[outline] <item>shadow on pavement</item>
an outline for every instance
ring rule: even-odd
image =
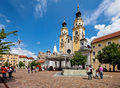
[[[87,78],[81,78],[87,80],[89,79]]]
[[[9,88],[9,86],[5,83],[13,82],[17,81],[13,78],[15,77],[11,78],[4,78],[0,77],[0,84],[4,84],[5,88]]]

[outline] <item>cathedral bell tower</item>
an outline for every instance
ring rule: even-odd
[[[83,19],[81,17],[81,13],[79,9],[79,4],[77,8],[76,19],[74,21],[74,26],[72,30],[73,36],[73,52],[78,51],[80,48],[80,41],[85,35],[85,29],[83,23]]]
[[[63,20],[61,31],[60,38],[59,43],[60,41],[59,45],[60,49],[59,47],[61,53],[65,53],[65,49],[66,39],[68,35],[68,28],[66,27],[67,23],[65,21],[65,16],[64,18],[64,22]]]

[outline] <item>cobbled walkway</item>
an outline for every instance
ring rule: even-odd
[[[104,73],[104,74],[112,76],[113,77],[107,77],[102,80],[98,79],[96,79],[88,80],[87,77],[78,77],[80,76],[75,77],[71,76],[73,77],[56,76],[54,76],[56,73],[56,71],[44,71],[33,73],[28,74],[27,72],[28,71],[24,69],[20,69],[19,71],[13,74],[14,77],[12,81],[5,82],[7,83],[5,84],[9,87],[8,88],[120,88],[120,72],[108,72]],[[7,88],[3,83],[0,83],[0,88]]]

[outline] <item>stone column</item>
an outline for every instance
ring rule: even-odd
[[[61,59],[59,62],[59,68],[61,68]]]
[[[66,67],[67,63],[66,60],[66,56],[65,58],[65,69]]]

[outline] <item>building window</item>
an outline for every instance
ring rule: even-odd
[[[95,60],[97,59],[93,58],[93,62],[97,61]]]
[[[95,55],[95,52],[93,50],[93,55]]]
[[[68,42],[69,44],[69,40],[68,38]]]
[[[75,35],[78,35],[78,31],[77,32],[76,30]]]
[[[98,47],[101,47],[101,44],[98,44]]]
[[[112,42],[108,42],[108,45],[112,44],[110,43]]]
[[[82,44],[83,46],[83,43]]]
[[[95,48],[95,46],[92,47]]]

